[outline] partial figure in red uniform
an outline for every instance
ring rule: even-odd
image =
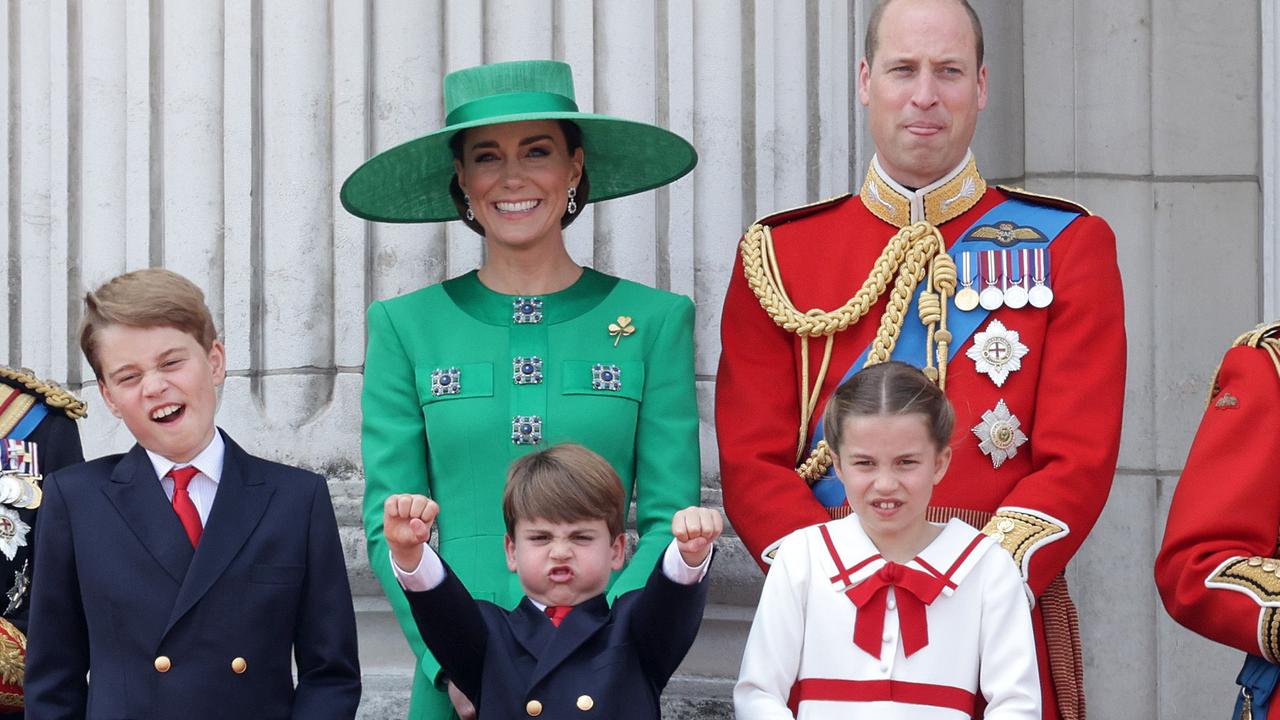
[[[1276,458],[1280,451],[1280,321],[1243,334],[1225,356],[1211,385],[1210,398],[1172,500],[1164,538],[1155,566],[1155,580],[1167,611],[1178,623],[1210,639],[1239,649],[1252,656],[1240,675],[1244,685],[1236,705],[1239,714],[1247,704],[1254,720],[1265,718],[1280,671],[1280,555],[1276,545],[1280,526],[1280,491],[1277,487]]]
[[[895,358],[920,367],[944,389],[958,413],[951,468],[931,500],[930,520],[962,519],[992,535],[1011,553],[1036,601],[1034,613],[1045,718],[1085,716],[1078,628],[1062,572],[1095,523],[1109,493],[1118,454],[1126,359],[1122,293],[1113,233],[1106,223],[1075,203],[986,184],[968,147],[988,93],[980,22],[965,0],[891,0],[877,5],[867,27],[866,56],[858,66],[858,94],[877,150],[860,191],[764,218],[746,230],[725,301],[716,411],[725,511],[758,563],[767,569],[781,539],[794,530],[848,514],[843,488],[833,476],[821,418],[827,400],[842,380],[868,364]]]

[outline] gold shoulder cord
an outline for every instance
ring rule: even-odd
[[[54,383],[42,381],[29,371],[21,370],[0,366],[0,377],[20,383],[29,390],[42,396],[48,406],[60,410],[73,420],[79,420],[87,415],[87,404],[65,389]]]
[[[858,322],[882,296],[893,279],[892,291],[864,367],[890,360],[915,290],[922,279],[928,279],[918,307],[921,321],[928,329],[924,373],[945,390],[948,349],[952,337],[947,328],[947,298],[954,294],[958,278],[954,262],[945,249],[945,242],[937,228],[924,221],[901,228],[888,242],[861,288],[841,307],[830,312],[815,308],[802,313],[790,300],[781,278],[770,227],[759,223],[750,226],[740,244],[746,280],[763,308],[778,326],[801,337],[800,419],[796,457],[798,463],[804,452],[807,430],[829,367],[835,335]],[[822,476],[831,464],[830,449],[822,440],[796,471],[810,483]],[[809,377],[809,339],[816,337],[826,338],[821,366],[812,384]]]
[[[1267,352],[1279,376],[1280,374],[1280,321],[1269,323],[1263,323],[1237,337],[1232,344],[1232,348],[1244,346],[1262,349]],[[1220,361],[1211,379],[1206,407],[1212,403],[1220,390],[1218,380],[1222,367],[1222,361]]]
[[[1261,339],[1259,346],[1265,349],[1268,353],[1276,369],[1278,375],[1280,375],[1280,338],[1272,337]]]

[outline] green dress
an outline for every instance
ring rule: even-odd
[[[440,503],[439,552],[475,596],[513,609],[524,593],[505,563],[501,501],[508,465],[520,455],[561,442],[578,442],[605,457],[619,473],[628,499],[634,494],[639,541],[630,563],[612,579],[608,598],[642,586],[670,539],[670,520],[676,510],[699,503],[700,467],[692,340],[694,312],[690,299],[587,269],[567,290],[527,299],[495,293],[480,284],[476,271],[394,299],[372,303],[368,311],[368,342],[362,399],[362,446],[365,474],[364,519],[371,565],[389,599],[412,650],[421,661],[415,677],[411,718],[444,718],[452,712],[446,695],[432,689],[440,667],[426,650],[391,568],[382,522],[383,505],[388,495],[406,492],[428,494]]]

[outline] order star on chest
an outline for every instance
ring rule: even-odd
[[[29,525],[23,521],[16,511],[8,507],[0,507],[0,550],[9,560],[13,560],[19,548],[27,545],[26,538],[31,529]]]
[[[979,450],[989,456],[993,465],[997,470],[1008,458],[1015,456],[1019,447],[1027,442],[1028,438],[1021,428],[1021,422],[1007,407],[1002,398],[995,408],[984,412],[982,416],[982,422],[972,428],[972,432],[979,438]]]
[[[973,344],[966,352],[967,356],[975,362],[976,370],[987,375],[997,387],[1002,387],[1011,372],[1021,369],[1021,359],[1029,353],[1029,348],[1020,341],[1020,336],[1017,331],[1008,329],[997,319],[993,319],[984,331],[975,333]]]

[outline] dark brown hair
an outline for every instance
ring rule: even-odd
[[[954,410],[942,391],[917,368],[899,361],[889,361],[864,368],[839,386],[825,408],[823,419],[825,438],[833,453],[838,452],[842,438],[844,419],[855,416],[898,415],[917,413],[924,416],[930,435],[939,451],[950,444],[954,423]]]
[[[466,218],[467,204],[456,173],[451,176],[449,187],[450,195],[463,223],[479,235],[484,236],[484,228],[477,221]],[[588,200],[590,188],[585,162],[574,200],[578,207],[578,212],[571,214],[566,210],[559,221],[562,230],[579,217]],[[565,138],[567,150],[570,155],[582,145],[582,132],[577,124],[568,120],[557,120]],[[449,144],[454,159],[460,162],[464,162],[464,141],[467,130],[463,129],[450,136]]]
[[[864,43],[865,55],[868,66],[872,65],[879,41],[878,32],[880,23],[885,10],[894,0],[881,0],[872,11],[868,21]],[[975,38],[975,46],[977,63],[976,68],[981,68],[984,58],[984,36],[980,20],[976,12],[967,0],[956,0],[965,10],[969,17]]]
[[[85,313],[79,328],[81,349],[98,379],[102,381],[102,371],[97,352],[97,333],[109,325],[122,325],[140,328],[165,327],[175,328],[194,337],[207,352],[217,338],[216,329],[200,288],[183,276],[163,268],[147,268],[118,275],[85,295]]]
[[[503,497],[502,506],[507,535],[514,537],[516,521],[537,519],[566,523],[587,520],[605,520],[611,539],[623,534],[626,504],[621,481],[611,465],[598,454],[580,445],[565,443],[521,457],[511,465]]]

